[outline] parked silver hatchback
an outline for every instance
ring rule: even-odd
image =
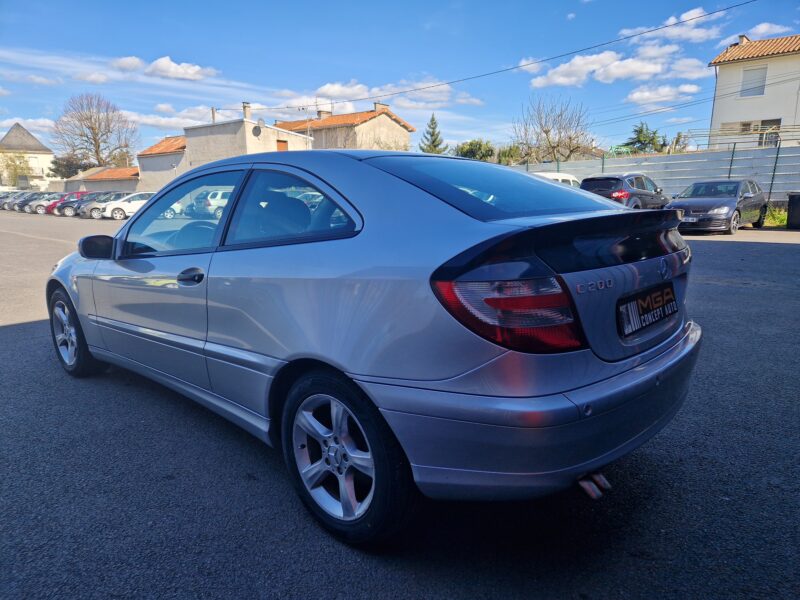
[[[55,267],[46,289],[56,355],[69,375],[86,376],[111,363],[138,372],[186,395],[236,423],[270,445],[281,446],[293,484],[311,513],[329,530],[351,543],[375,542],[395,534],[411,517],[419,492],[432,498],[489,499],[527,498],[555,492],[579,481],[596,496],[607,483],[597,470],[641,445],[669,422],[683,402],[700,343],[701,329],[687,317],[684,307],[691,253],[678,231],[680,210],[634,211],[600,197],[499,166],[455,158],[403,153],[355,151],[313,151],[250,155],[211,164],[185,174],[157,194],[113,236],[90,236]],[[223,209],[193,219],[164,217],[168,208],[214,194]]]

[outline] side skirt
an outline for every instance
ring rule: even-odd
[[[101,348],[90,346],[90,352],[98,359],[129,370],[155,381],[189,398],[234,423],[272,447],[269,435],[270,420],[246,408],[232,402],[207,390],[173,377],[165,373]]]

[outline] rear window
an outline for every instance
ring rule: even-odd
[[[369,164],[406,181],[418,187],[476,219],[487,221],[520,217],[600,210],[610,210],[614,208],[600,199],[594,199],[563,186],[555,186],[525,173],[506,167],[478,161],[444,158],[412,156],[390,156],[367,159]]]
[[[599,177],[597,178],[585,178],[581,183],[581,189],[593,192],[599,192],[612,191],[622,187],[622,179],[609,177]]]

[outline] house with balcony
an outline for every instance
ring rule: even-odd
[[[774,147],[780,142],[782,146],[800,145],[800,125],[798,112],[800,97],[800,35],[796,35],[758,40],[751,40],[745,35],[740,35],[738,41],[729,46],[708,64],[716,71],[716,82],[709,137],[709,146],[714,149],[731,149],[734,143],[740,148]]]
[[[24,127],[18,122],[13,124],[7,132],[0,140],[0,185],[7,187],[13,186],[23,189],[45,189],[51,178],[49,173],[54,156],[53,151],[47,147]],[[27,162],[27,167],[17,171],[16,175],[8,171],[8,164],[11,160]]]

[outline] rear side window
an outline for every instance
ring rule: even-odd
[[[620,178],[606,177],[598,177],[594,178],[587,178],[582,181],[580,187],[585,190],[593,192],[606,192],[615,190],[622,187],[622,182]]]
[[[294,241],[307,241],[347,236],[355,230],[355,224],[339,207],[333,200],[307,182],[293,175],[269,170],[258,170],[253,172],[235,209],[225,243],[227,245],[269,243],[284,243]]]
[[[482,162],[448,158],[401,156],[390,156],[367,159],[367,163],[414,185],[476,219],[487,221],[519,217],[599,210],[613,208],[600,199],[595,199],[578,193],[566,187],[555,187],[537,178],[507,167]]]

